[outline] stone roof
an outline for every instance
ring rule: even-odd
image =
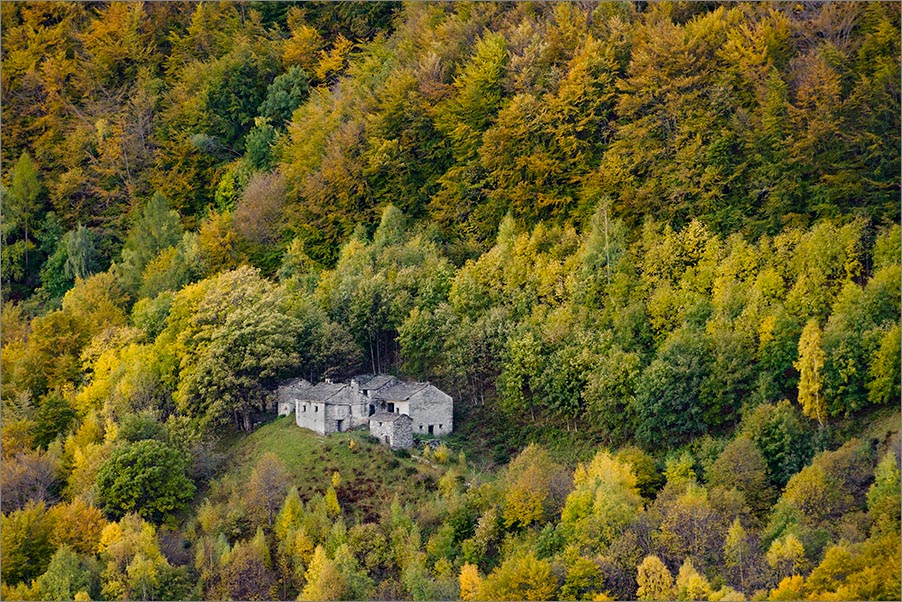
[[[365,374],[354,376],[354,380],[358,383],[360,390],[375,390],[383,387],[384,386],[397,380],[394,376],[386,374],[373,375]]]
[[[383,375],[378,375],[373,378],[368,382],[367,382],[365,387],[360,388],[370,390],[375,390],[391,384],[398,381],[394,376],[382,374]]]
[[[382,390],[377,393],[377,398],[384,401],[402,401],[407,400],[416,393],[428,386],[431,383],[425,382],[413,382],[409,383],[399,383]]]
[[[302,401],[327,401],[341,391],[349,386],[343,383],[329,383],[323,382],[310,387],[302,391],[302,396],[298,398]]]
[[[303,390],[311,387],[313,385],[304,378],[298,377],[282,382],[280,386],[286,388],[294,390]]]
[[[376,413],[369,417],[370,421],[394,422],[400,419],[405,418],[408,420],[413,420],[406,414],[401,414],[385,412],[380,411]]]

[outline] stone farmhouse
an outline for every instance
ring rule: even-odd
[[[335,383],[329,380],[314,385],[301,378],[293,379],[282,384],[277,391],[277,407],[279,416],[295,413],[296,425],[324,435],[365,426],[382,442],[393,448],[411,448],[413,434],[440,436],[453,432],[453,398],[427,382],[403,382],[392,375],[375,375],[358,375],[346,383]]]

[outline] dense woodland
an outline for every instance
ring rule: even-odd
[[[900,4],[874,2],[700,3],[579,1],[570,3],[2,3],[2,599],[455,599],[900,599]],[[328,444],[267,414],[275,387],[284,377],[344,378],[359,371],[431,380],[454,395],[457,432],[439,446],[391,453],[356,432]],[[260,442],[276,434],[319,450],[323,474]],[[398,481],[377,486],[364,472],[375,466]]]

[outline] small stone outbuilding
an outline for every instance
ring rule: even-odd
[[[378,412],[369,417],[370,434],[392,449],[408,449],[413,446],[412,419],[407,414],[396,414],[385,412]]]
[[[276,408],[278,416],[286,416],[295,411],[296,403],[297,398],[301,396],[304,391],[312,387],[311,383],[305,379],[301,378],[295,378],[285,382],[278,387],[276,399],[277,408]]]

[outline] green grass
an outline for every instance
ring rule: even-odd
[[[291,484],[297,487],[301,498],[306,501],[328,489],[334,472],[340,472],[341,482],[337,490],[338,498],[345,512],[363,521],[376,520],[396,495],[401,503],[412,502],[433,491],[444,470],[395,453],[370,439],[365,431],[355,431],[321,436],[296,426],[293,416],[279,418],[259,428],[253,433],[236,441],[227,453],[226,465],[230,467],[221,477],[223,481],[233,479],[238,483],[246,482],[259,459],[268,452],[275,454],[283,463],[291,476]],[[357,447],[353,450],[348,443],[353,440]]]

